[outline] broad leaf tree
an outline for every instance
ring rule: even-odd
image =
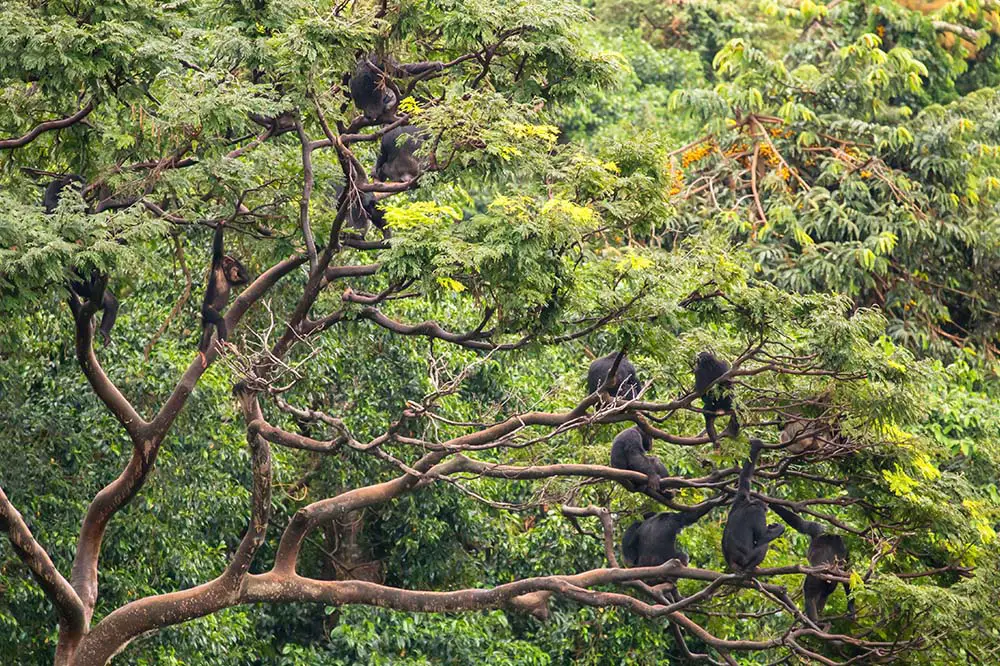
[[[919,283],[909,308],[940,307],[984,269],[953,270],[974,228],[988,235],[995,154],[957,168],[970,145],[992,145],[995,92],[928,94],[921,57],[845,19],[830,28],[825,15],[789,18],[843,33],[844,45],[789,66],[753,45],[754,25],[718,46],[686,44],[697,56],[662,55],[649,35],[613,35],[575,2],[104,2],[12,2],[0,22],[0,205],[0,297],[6,322],[0,335],[0,627],[0,654],[29,663],[87,666],[108,663],[482,663],[655,663],[666,658],[713,663],[953,663],[953,659],[988,660],[1000,645],[996,608],[997,422],[980,369],[962,362],[947,367],[908,348],[893,305]],[[851,562],[810,568],[807,537],[789,529],[754,572],[728,572],[718,543],[751,436],[765,441],[751,492],[845,538]],[[625,568],[619,544],[624,530],[648,511],[694,511],[716,507],[681,536],[691,561]],[[200,314],[213,235],[222,228],[226,247],[252,274],[223,312],[230,335],[199,358]],[[692,376],[693,359],[704,349],[728,360],[742,435],[711,443]],[[392,118],[366,119],[351,101],[347,83],[360,56],[381,64],[400,100]],[[609,442],[633,424],[645,431],[670,473],[653,493],[644,474],[608,466]],[[376,181],[373,170],[386,134],[408,124],[421,128],[420,176],[401,182]],[[584,387],[589,360],[616,351],[639,367],[641,394],[627,401]],[[95,338],[100,300],[73,295],[69,282],[93,275],[122,302],[110,346]],[[681,123],[663,134],[621,131],[644,88]],[[803,613],[801,587],[805,575],[849,585],[856,613],[838,591],[818,622]],[[966,299],[969,326],[989,327],[987,296]],[[51,181],[74,177],[50,212],[40,202]],[[923,336],[955,338],[945,325],[924,320]],[[803,447],[787,425],[816,435]],[[701,85],[667,95],[681,79]],[[710,50],[716,69],[697,66]]]

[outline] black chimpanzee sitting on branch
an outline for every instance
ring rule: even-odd
[[[655,456],[646,454],[652,449],[652,438],[637,426],[622,431],[614,440],[611,448],[610,463],[613,468],[639,472],[648,476],[647,492],[656,499],[661,500],[670,493],[663,494],[660,487],[661,479],[670,475],[668,471],[659,459]],[[636,491],[640,489],[630,482],[623,484],[631,491]]]
[[[397,63],[389,57],[361,53],[358,58],[354,74],[345,74],[344,84],[348,87],[351,99],[368,123],[391,123],[394,119],[401,93],[393,79],[395,76],[424,78],[443,69],[444,64],[437,61],[430,61],[406,64]]]
[[[702,396],[704,420],[707,434],[718,451],[719,445],[715,422],[718,416],[728,414],[731,420],[722,435],[734,439],[739,433],[739,424],[733,405],[733,384],[729,378],[720,380],[731,368],[729,363],[716,357],[712,353],[704,351],[698,354],[694,371],[695,381],[695,392]]]
[[[722,548],[726,562],[732,570],[748,572],[758,567],[764,559],[770,543],[784,533],[784,525],[766,524],[767,505],[761,500],[750,496],[753,473],[764,443],[758,439],[750,439],[750,454],[740,473],[738,490],[731,507],[728,519],[723,531]]]
[[[416,153],[424,141],[424,131],[419,127],[412,125],[405,125],[393,129],[385,133],[381,139],[380,152],[375,165],[374,176],[375,180],[383,182],[406,182],[416,180],[423,170],[423,166]]]
[[[373,122],[391,122],[396,110],[398,102],[398,90],[383,67],[381,67],[368,56],[364,56],[358,60],[354,74],[350,78],[348,84],[351,97],[355,105],[362,113],[366,121]]]
[[[823,525],[811,521],[807,521],[791,510],[774,503],[771,507],[791,528],[810,537],[807,559],[811,566],[819,566],[833,564],[845,570],[849,569],[849,556],[846,544],[840,535],[825,533]],[[804,604],[807,616],[814,622],[819,622],[819,618],[829,597],[837,588],[837,583],[811,574],[806,576],[803,584]],[[852,617],[856,611],[849,582],[842,582],[848,601],[848,612]]]
[[[587,377],[587,384],[588,394],[592,394],[597,391],[607,382],[606,391],[610,396],[630,400],[636,399],[639,395],[641,389],[641,385],[637,377],[636,369],[623,352],[614,352],[596,359],[589,366]]]
[[[622,555],[627,567],[641,567],[658,566],[672,559],[677,559],[686,567],[689,563],[689,557],[687,553],[677,548],[676,539],[681,530],[695,523],[714,508],[721,500],[706,502],[699,508],[681,512],[646,513],[643,520],[635,522],[626,529],[622,541]],[[667,581],[649,581],[654,584]]]

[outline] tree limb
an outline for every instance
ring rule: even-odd
[[[54,605],[59,616],[62,629],[78,639],[87,628],[83,603],[73,588],[57,569],[46,552],[32,535],[21,515],[9,500],[1,487],[0,489],[0,531],[6,532],[16,554],[28,567],[45,594]]]
[[[17,148],[26,145],[34,140],[43,133],[68,127],[81,121],[94,110],[94,103],[91,99],[85,106],[75,113],[65,118],[51,120],[40,123],[25,134],[20,137],[5,139],[0,139],[0,150]]]

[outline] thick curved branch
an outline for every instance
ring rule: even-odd
[[[105,373],[96,356],[93,344],[94,340],[93,316],[96,309],[95,304],[89,302],[80,304],[71,300],[76,326],[75,344],[77,360],[92,389],[125,429],[134,442],[142,436],[142,431],[147,425],[129,401]]]
[[[375,275],[381,268],[381,264],[375,263],[366,265],[350,265],[332,266],[327,268],[324,275],[325,282],[332,282],[335,280],[346,277],[363,277]]]
[[[0,140],[0,150],[17,148],[26,145],[34,140],[43,133],[68,127],[81,121],[93,111],[95,106],[92,99],[85,106],[75,113],[67,117],[43,122],[33,128],[21,137]]]
[[[148,424],[141,419],[133,407],[106,375],[97,360],[93,347],[93,323],[94,305],[90,303],[81,304],[72,297],[71,304],[76,322],[76,350],[79,363],[94,391],[125,428],[133,443],[132,454],[128,464],[121,474],[98,493],[88,507],[81,528],[71,574],[72,585],[83,604],[85,623],[89,622],[97,597],[97,567],[102,540],[108,522],[115,512],[131,500],[143,483],[155,456],[155,447],[141,436]]]
[[[253,480],[250,522],[233,558],[221,576],[207,583],[185,590],[144,598],[128,604],[116,610],[103,619],[83,638],[73,655],[72,666],[104,665],[130,641],[143,633],[207,615],[240,603],[240,589],[255,555],[264,541],[271,512],[271,463],[269,446],[258,435],[248,432],[248,443],[251,449]],[[246,419],[252,422],[261,418],[259,404],[254,393],[238,387],[234,392],[240,401]]]
[[[35,539],[21,515],[9,500],[1,487],[0,490],[0,531],[6,532],[16,554],[28,567],[45,594],[55,606],[64,630],[77,638],[87,629],[83,603],[76,592],[55,566],[47,553]]]
[[[247,425],[247,439],[251,452],[252,485],[251,498],[251,514],[248,527],[235,554],[224,575],[233,581],[241,579],[248,571],[255,555],[264,541],[271,514],[272,465],[269,446],[266,442]],[[245,420],[249,423],[262,421],[262,414],[256,394],[237,384],[234,392],[241,405]]]
[[[140,599],[117,609],[105,617],[83,638],[71,661],[72,666],[104,666],[133,639],[147,632],[163,628],[208,615],[233,606],[239,602],[239,586],[227,584],[228,578],[224,575],[210,582],[184,590]]]
[[[319,603],[336,606],[360,604],[414,612],[460,612],[503,607],[515,599],[542,592],[559,594],[588,605],[601,606],[621,606],[646,617],[666,616],[717,649],[730,650],[764,650],[783,644],[783,637],[762,641],[731,641],[717,638],[674,609],[685,604],[685,600],[668,605],[652,605],[619,593],[597,592],[586,589],[598,585],[619,584],[692,572],[690,577],[737,583],[742,577],[686,569],[675,559],[655,567],[597,569],[572,575],[528,578],[490,588],[441,591],[406,590],[364,581],[323,581],[275,571],[260,575],[245,575],[238,589],[221,578],[191,589],[137,600],[111,613],[84,639],[73,666],[101,666],[130,640],[143,633],[200,617],[231,606],[248,603]],[[835,640],[840,636],[812,633],[819,637]]]
[[[133,452],[129,462],[120,475],[97,494],[88,507],[82,523],[71,575],[72,584],[84,605],[88,623],[93,612],[98,592],[98,565],[104,533],[111,518],[134,497],[141,488],[158,455],[159,448],[168,430],[193,390],[204,369],[197,360],[193,360],[154,420],[148,423],[142,423],[132,432]],[[125,409],[120,400],[131,409],[123,397],[115,401],[120,394],[101,372],[97,374],[94,369],[100,370],[93,352],[92,342],[93,334],[90,316],[86,316],[89,306],[77,306],[77,340],[78,352],[83,351],[85,360],[91,365],[83,367],[96,390],[113,411]],[[232,329],[247,310],[284,276],[306,261],[304,257],[293,257],[280,262],[260,276],[235,300],[226,313],[227,323]],[[214,350],[208,354],[214,359]]]
[[[134,444],[132,455],[126,467],[116,479],[100,490],[88,506],[81,528],[71,574],[72,585],[83,602],[85,607],[87,622],[91,618],[98,595],[98,564],[103,537],[107,526],[114,514],[130,501],[142,486],[155,460],[158,447],[148,440]]]
[[[294,514],[281,538],[275,558],[273,572],[284,575],[294,575],[298,554],[304,539],[316,527],[336,518],[342,518],[352,511],[383,503],[395,498],[415,487],[422,477],[408,473],[389,481],[362,488],[351,490],[336,497],[317,501],[301,509]],[[443,452],[432,452],[414,463],[412,469],[418,473],[425,473],[444,458],[447,454]]]
[[[361,604],[417,612],[450,612],[476,610],[499,607],[512,598],[543,590],[562,594],[597,585],[620,583],[672,574],[679,564],[675,559],[658,566],[627,569],[599,569],[573,575],[529,578],[487,589],[467,589],[443,592],[401,589],[364,581],[321,581],[294,575],[282,575],[274,571],[267,574],[247,576],[243,599],[247,602],[313,602],[334,605]]]
[[[244,576],[238,588],[222,577],[191,589],[137,600],[112,612],[86,636],[73,660],[73,666],[102,666],[128,642],[141,634],[201,617],[238,604],[263,602],[274,603],[292,603],[311,602],[333,605],[362,604],[418,612],[441,612],[498,608],[515,597],[545,590],[562,594],[597,605],[630,599],[621,595],[606,597],[601,592],[582,596],[585,587],[656,577],[671,573],[677,566],[677,561],[671,561],[657,567],[626,569],[600,569],[569,576],[550,576],[520,580],[493,588],[459,590],[447,592],[406,590],[362,581],[320,581],[274,571],[265,574]]]

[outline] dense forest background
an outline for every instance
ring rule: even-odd
[[[1000,663],[1000,493],[1000,385],[1000,4],[994,1],[708,0],[281,0],[10,0],[0,5],[0,557],[0,663],[312,666],[341,664]],[[856,613],[838,588],[818,624],[801,613],[808,537],[787,528],[753,576],[728,572],[719,543],[750,436],[764,440],[753,491],[843,536],[852,562],[825,580],[850,582]],[[691,561],[621,573],[621,534],[645,513],[702,506],[719,503],[678,539]],[[222,224],[227,250],[246,264],[251,280],[229,300],[230,345],[197,356],[213,235]],[[711,444],[691,370],[705,349],[729,361],[741,434]],[[630,491],[644,477],[608,468],[611,441],[635,422],[652,435],[670,498]],[[371,178],[383,133],[406,123],[423,128],[420,177],[387,185]],[[348,94],[359,55],[390,65],[399,106],[389,118],[365,119]],[[584,380],[592,358],[624,350],[636,366],[644,393],[632,402],[589,394]],[[85,275],[103,275],[122,306],[109,345],[94,333],[94,303],[71,298],[66,283]],[[782,428],[798,419],[827,435],[804,449],[781,439]],[[79,175],[47,213],[41,199],[52,180]],[[373,195],[380,224],[350,224]]]

